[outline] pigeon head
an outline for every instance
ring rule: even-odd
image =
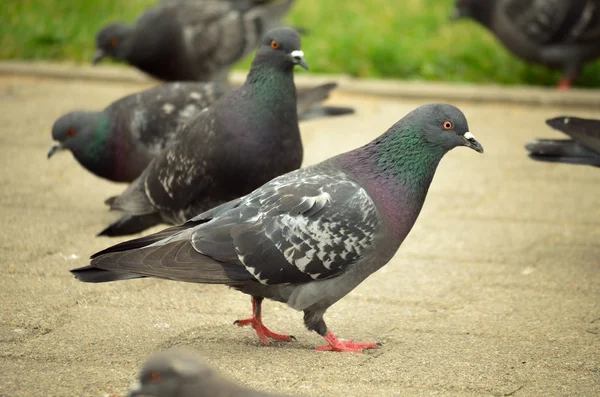
[[[428,104],[415,109],[391,127],[388,131],[365,147],[364,153],[369,157],[375,158],[378,172],[387,177],[394,176],[405,185],[410,186],[414,192],[426,192],[440,161],[448,151],[458,146],[468,147],[483,154],[483,148],[469,131],[467,120],[462,112],[454,106],[445,104]],[[363,163],[365,167],[369,167],[369,161]]]
[[[484,149],[469,130],[468,123],[465,116],[460,109],[452,105],[446,104],[426,104],[412,111],[392,127],[392,131],[396,130],[399,133],[404,135],[408,133],[421,134],[420,140],[426,147],[441,148],[444,152],[452,149],[458,146],[464,146],[472,149],[482,154]]]
[[[491,22],[493,10],[495,4],[495,0],[457,0],[455,6],[452,16],[453,20],[464,18],[472,18],[484,24]]]
[[[422,133],[426,141],[433,145],[439,146],[443,148],[447,151],[459,146],[465,146],[478,152],[483,154],[483,148],[481,145],[469,131],[469,125],[464,114],[455,106],[444,104],[430,104],[419,107],[407,115],[406,119],[409,124],[412,120],[413,125],[420,125]]]
[[[268,66],[278,68],[285,71],[292,71],[295,65],[299,65],[306,70],[308,70],[308,65],[304,58],[304,54],[301,49],[301,40],[299,34],[295,31],[289,28],[276,28],[267,32],[262,40],[253,62],[253,68],[260,66]]]
[[[58,142],[52,146],[48,153],[48,159],[56,153],[61,150],[66,149],[70,150],[76,155],[84,151],[93,137],[98,124],[99,112],[75,111],[60,117],[54,124],[52,128],[52,139]]]
[[[200,382],[216,375],[216,372],[210,367],[202,362],[193,354],[189,351],[178,348],[174,348],[155,354],[148,359],[140,372],[139,379],[132,384],[129,397],[142,396],[157,397],[178,396],[187,385],[196,385]],[[201,397],[203,388],[196,388]]]
[[[101,29],[96,36],[96,49],[92,63],[96,64],[106,57],[111,57],[117,59],[125,59],[125,54],[126,44],[133,31],[131,26],[121,23],[113,23]]]

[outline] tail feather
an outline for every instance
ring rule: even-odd
[[[98,236],[107,236],[112,237],[129,235],[139,233],[149,228],[162,223],[162,219],[158,213],[154,213],[150,214],[137,216],[133,215],[124,215],[115,222],[111,224],[99,233]]]
[[[115,281],[142,278],[146,277],[140,275],[128,273],[121,273],[100,269],[89,265],[87,266],[71,270],[71,273],[80,281],[90,283],[99,283]]]
[[[539,139],[528,143],[524,146],[529,152],[530,158],[540,161],[551,162],[559,162],[573,164],[580,164],[585,165],[600,166],[600,155],[586,148],[575,141],[566,139],[561,140],[545,139]]]
[[[297,91],[297,99],[298,115],[300,120],[307,120],[320,117],[335,116],[355,113],[355,109],[348,107],[342,107],[326,106],[322,105],[322,102],[329,98],[331,91],[337,87],[337,83],[329,83]]]

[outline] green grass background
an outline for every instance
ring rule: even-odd
[[[560,78],[560,72],[551,71],[543,67],[529,65],[515,58],[500,45],[488,31],[471,21],[449,22],[449,16],[453,7],[454,0],[298,0],[287,21],[310,30],[310,34],[303,38],[303,48],[312,72],[343,74],[361,77],[379,77],[415,80],[452,81],[483,83],[554,85]],[[55,60],[71,60],[88,63],[93,55],[95,32],[105,24],[117,20],[131,22],[146,8],[154,4],[156,0],[4,0],[0,10],[0,59]],[[587,66],[577,85],[588,87],[600,87],[600,61]],[[246,68],[250,61],[244,61],[239,67]]]

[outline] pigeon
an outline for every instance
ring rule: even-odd
[[[179,347],[175,347],[155,354],[149,357],[140,372],[139,379],[132,384],[129,397],[145,396],[150,397],[278,397],[283,395],[256,391],[233,382],[222,375],[216,370],[201,360],[190,350]]]
[[[393,257],[417,219],[439,162],[448,151],[457,146],[464,146],[481,153],[484,149],[469,130],[466,118],[458,108],[447,104],[428,104],[415,109],[377,138],[364,146],[313,165],[279,176],[249,194],[202,213],[184,223],[147,236],[121,243],[94,254],[89,265],[70,271],[82,282],[97,283],[146,277],[155,277],[186,282],[224,284],[252,296],[252,317],[234,324],[252,326],[264,344],[274,340],[291,341],[293,337],[272,332],[263,324],[261,306],[264,298],[282,302],[294,309],[304,312],[304,325],[325,338],[327,343],[316,350],[357,352],[376,347],[376,343],[361,343],[339,340],[326,325],[323,318],[325,311]]]
[[[540,139],[527,143],[525,147],[529,152],[530,158],[541,161],[589,165],[600,167],[600,120],[586,119],[569,116],[562,116],[545,121],[549,126],[566,134],[572,139]]]
[[[298,124],[296,93],[293,75],[294,65],[308,68],[300,47],[300,37],[295,31],[288,28],[275,28],[267,34],[256,55],[245,83],[241,87],[226,94],[187,123],[175,136],[170,143],[148,166],[142,173],[120,196],[109,200],[110,210],[119,210],[126,214],[99,234],[107,236],[117,236],[136,233],[146,229],[150,225],[161,223],[180,224],[199,213],[248,193],[275,177],[300,167],[304,154]]]
[[[48,159],[61,150],[68,149],[82,166],[99,177],[116,182],[133,182],[148,165],[170,142],[183,125],[231,89],[227,85],[216,83],[188,82],[177,82],[164,84],[123,98],[113,103],[102,111],[74,111],[60,117],[53,125],[52,138],[59,143],[52,145],[48,153]],[[331,91],[336,88],[337,83],[329,83],[297,91],[298,119],[303,120],[355,113],[354,109],[347,107],[324,106],[320,103],[328,98]]]
[[[558,86],[559,89],[568,89],[579,76],[585,63],[600,57],[600,0],[457,0],[453,18],[472,18],[490,30],[515,55],[527,61],[563,71],[564,75]]]
[[[175,1],[171,0],[159,4],[145,11],[132,26],[122,23],[112,23],[101,29],[96,36],[96,50],[93,60],[94,65],[106,57],[125,61],[159,80],[172,81],[215,81],[226,82],[228,73],[232,65],[243,59],[255,49],[266,31],[281,25],[281,19],[293,5],[293,0],[231,0]]]

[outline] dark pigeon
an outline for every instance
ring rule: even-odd
[[[277,28],[268,33],[257,53],[246,81],[243,86],[225,95],[186,124],[176,135],[169,145],[120,196],[111,201],[111,209],[125,212],[123,217],[100,233],[101,235],[116,236],[142,231],[154,218],[170,224],[179,224],[201,212],[248,193],[273,178],[300,167],[303,155],[303,149],[298,125],[296,92],[293,76],[294,65],[300,65],[307,68],[300,46],[300,38],[296,32],[288,28]]]
[[[231,89],[225,85],[216,83],[178,82],[164,84],[118,100],[102,111],[75,111],[62,116],[54,123],[52,130],[53,139],[59,142],[52,146],[48,154],[49,158],[62,149],[69,149],[81,165],[96,175],[115,182],[133,182],[148,165],[168,144],[183,125]],[[299,119],[304,120],[355,113],[353,108],[326,106],[320,103],[328,98],[330,93],[338,84],[329,83],[315,87],[298,90],[297,101]]]
[[[58,144],[53,145],[48,154],[48,159],[59,151],[66,149],[70,150],[81,165],[98,176],[115,182],[130,182],[136,179],[153,159],[158,156],[175,135],[179,128],[221,97],[228,89],[225,85],[213,83],[168,83],[139,93],[127,96],[113,103],[102,111],[75,111],[62,116],[53,124],[52,137]]]
[[[157,79],[169,81],[217,81],[226,82],[229,71],[233,65],[247,56],[256,48],[262,37],[268,30],[281,25],[281,19],[293,4],[293,0],[232,0],[210,1],[176,1],[170,0],[147,10],[136,20],[135,24],[114,23],[106,26],[97,33],[96,40],[96,51],[93,62],[98,63],[101,59],[108,57],[125,61]]]
[[[491,31],[515,55],[527,61],[563,71],[565,75],[559,84],[560,89],[568,89],[579,76],[584,65],[600,56],[600,0],[457,0],[454,18],[473,18]]]
[[[188,349],[177,347],[150,356],[144,365],[139,375],[139,380],[132,385],[129,397],[143,396],[148,397],[278,397],[283,395],[256,391],[233,382],[222,375],[216,370],[199,359],[193,352]]]
[[[416,221],[439,162],[448,151],[457,146],[465,146],[483,153],[483,148],[468,130],[467,120],[460,110],[451,105],[429,104],[412,111],[382,135],[367,145],[317,164],[282,175],[249,194],[203,213],[185,223],[151,235],[119,244],[93,255],[90,266],[72,270],[76,278],[85,282],[103,282],[144,277],[155,277],[188,282],[225,284],[252,296],[253,318],[237,321],[238,325],[251,325],[266,345],[270,339],[291,340],[290,336],[277,334],[266,328],[261,320],[261,302],[265,298],[282,302],[303,313],[306,327],[324,337],[328,344],[316,349],[355,352],[375,347],[374,343],[359,343],[338,340],[325,324],[323,316],[327,308],[343,297],[392,258]]]
[[[574,164],[590,165],[600,167],[600,120],[586,119],[569,116],[562,116],[545,121],[549,126],[564,133],[573,139],[539,139],[528,143],[525,147],[529,152],[529,156],[535,160],[550,162],[558,162]]]

